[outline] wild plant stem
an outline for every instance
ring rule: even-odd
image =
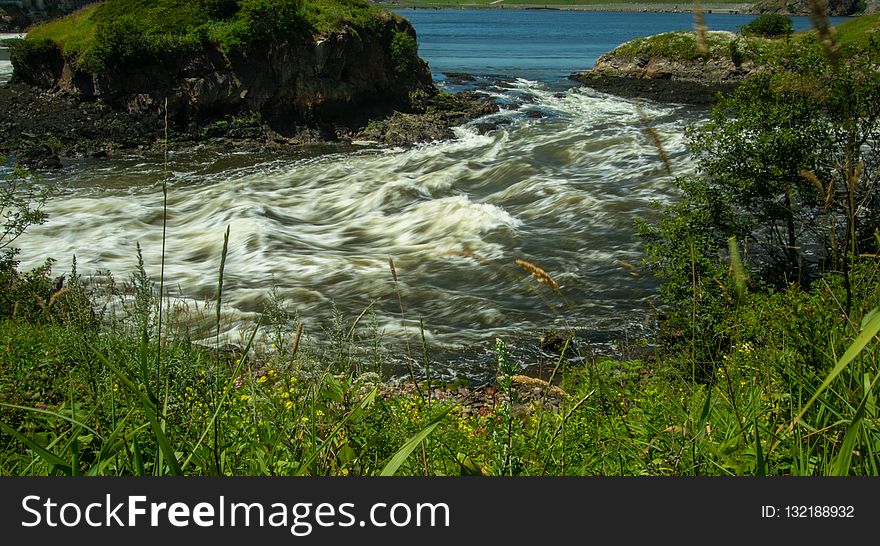
[[[406,331],[406,322],[404,308],[396,270],[394,265],[393,258],[389,258],[389,265],[392,276],[399,305],[401,316],[402,326],[404,330],[404,336],[407,353],[407,363],[410,376],[417,393],[420,398],[424,398],[414,372],[412,352],[408,337]]]

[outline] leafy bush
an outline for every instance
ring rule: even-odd
[[[297,0],[239,0],[238,10],[227,22],[213,24],[209,37],[226,51],[243,50],[263,46],[269,43],[288,40],[304,34],[310,28],[303,15],[301,2]]]
[[[401,78],[413,74],[419,62],[418,51],[418,44],[415,37],[404,31],[395,30],[393,33],[389,51],[393,69],[396,75]]]
[[[16,39],[7,41],[10,47],[10,57],[13,63],[20,64],[26,64],[46,58],[48,56],[58,52],[58,47],[51,39],[36,39],[30,40]]]
[[[742,33],[746,35],[758,36],[771,38],[790,35],[793,31],[793,23],[789,16],[778,14],[761,14],[751,22],[741,27]]]
[[[753,290],[780,290],[792,284],[806,288],[822,275],[842,275],[846,287],[843,307],[848,314],[853,303],[850,272],[859,253],[875,251],[874,231],[880,223],[880,200],[875,192],[880,174],[875,159],[880,153],[880,76],[871,57],[851,61],[849,65],[834,68],[805,48],[805,60],[796,58],[787,63],[793,70],[758,76],[741,85],[735,94],[715,107],[710,122],[691,134],[690,147],[699,172],[676,180],[682,200],[666,208],[658,225],[641,225],[640,232],[646,242],[649,266],[664,279],[660,296],[677,310],[667,327],[671,336],[702,340],[699,349],[708,362],[729,346],[728,319],[737,302],[737,289],[730,268],[731,250],[737,249]],[[736,237],[737,246],[730,246],[730,237]]]
[[[106,72],[118,67],[134,64],[142,60],[150,54],[150,46],[147,40],[142,23],[133,17],[129,16],[111,20],[97,27],[94,46],[84,60],[83,65],[95,72]]]

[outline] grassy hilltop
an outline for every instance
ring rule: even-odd
[[[49,41],[60,47],[65,56],[76,58],[81,66],[98,69],[109,63],[150,54],[166,56],[197,51],[207,43],[215,44],[225,51],[243,51],[273,42],[289,40],[345,27],[366,28],[374,27],[383,20],[393,16],[363,0],[108,0],[64,17],[35,27],[28,33],[26,41],[37,47]]]
[[[729,33],[711,33],[706,37],[710,56],[726,55],[738,52],[747,58],[764,62],[780,57],[786,52],[810,43],[817,43],[817,30],[809,30],[796,32],[787,37],[736,36]],[[670,32],[647,37],[634,39],[619,46],[611,54],[624,58],[632,58],[641,56],[673,58],[683,60],[696,60],[701,58],[695,32]],[[837,40],[846,54],[864,50],[876,37],[876,33],[880,25],[880,14],[866,16],[862,16],[834,27]],[[738,41],[738,47],[731,46],[731,41]]]

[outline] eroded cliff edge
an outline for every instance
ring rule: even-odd
[[[13,45],[14,84],[0,89],[2,120],[0,124],[0,152],[12,153],[29,163],[51,165],[61,156],[81,153],[102,154],[157,142],[164,136],[166,112],[173,140],[226,139],[251,144],[294,144],[303,142],[353,140],[369,125],[371,140],[384,140],[383,123],[399,115],[421,116],[403,139],[396,130],[393,145],[452,136],[449,127],[493,111],[494,105],[473,95],[444,96],[433,86],[427,64],[419,58],[415,31],[407,20],[357,0],[334,0],[314,4],[314,11],[305,10],[309,2],[269,2],[261,0],[160,0],[148,8],[130,0],[110,0],[31,31],[26,39]],[[296,6],[285,13],[285,5]]]

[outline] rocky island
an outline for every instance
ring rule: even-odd
[[[78,154],[107,154],[119,149],[148,146],[163,138],[166,116],[173,140],[231,140],[239,144],[276,145],[356,139],[366,127],[371,140],[385,141],[387,126],[393,126],[391,142],[401,144],[452,136],[448,127],[495,110],[495,106],[471,95],[445,96],[433,86],[427,64],[419,57],[415,31],[407,20],[359,0],[316,2],[252,0],[163,0],[147,4],[130,0],[108,0],[32,29],[25,39],[12,44],[13,84],[0,89],[0,153],[11,153],[27,163],[45,166],[57,165],[59,156]]]
[[[710,104],[716,100],[718,93],[729,93],[742,81],[760,67],[755,58],[744,54],[745,41],[733,33],[722,31],[712,31],[707,33],[708,52],[704,56],[699,53],[694,32],[674,32],[633,40],[600,57],[591,70],[572,75],[571,78],[597,90],[628,97],[648,98],[664,102],[677,102],[689,104]]]
[[[791,33],[790,27],[774,35],[760,35],[743,28],[744,32],[708,31],[703,38],[704,48],[700,48],[700,39],[695,32],[682,31],[665,33],[632,40],[601,56],[590,70],[574,74],[570,78],[596,90],[630,98],[645,98],[662,102],[709,105],[715,103],[721,95],[730,94],[743,82],[756,74],[785,71],[790,64],[801,62],[823,46],[815,30]],[[880,15],[863,16],[835,27],[834,32],[843,56],[857,57],[865,54],[880,24]],[[786,18],[777,15],[764,17]]]

